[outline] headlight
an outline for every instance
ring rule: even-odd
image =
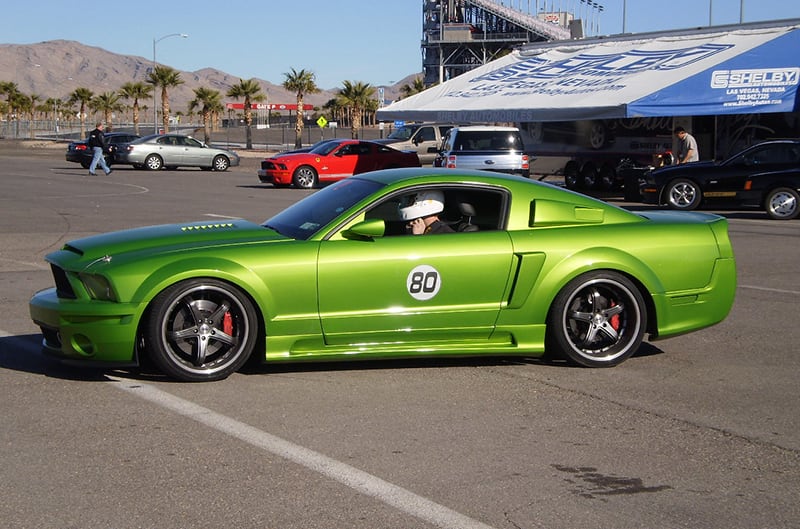
[[[79,274],[79,277],[84,287],[91,298],[95,300],[108,301],[116,301],[116,297],[109,281],[104,276],[93,274]]]

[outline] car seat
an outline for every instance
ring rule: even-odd
[[[479,227],[475,224],[472,223],[472,218],[476,216],[476,212],[472,204],[464,202],[459,202],[458,207],[461,218],[457,221],[453,227],[458,232],[472,232],[479,231]]]

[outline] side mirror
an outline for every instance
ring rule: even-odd
[[[342,236],[347,239],[364,240],[372,240],[377,237],[382,237],[385,232],[385,222],[381,219],[370,219],[357,223],[350,228],[342,232]]]

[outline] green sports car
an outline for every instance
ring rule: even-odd
[[[260,225],[245,220],[154,226],[104,234],[72,241],[48,256],[56,286],[39,292],[30,300],[30,315],[43,332],[45,350],[68,361],[103,366],[132,366],[147,357],[168,376],[185,381],[223,380],[254,355],[265,362],[283,362],[378,359],[435,356],[560,356],[583,367],[615,366],[637,351],[645,334],[652,340],[703,328],[724,320],[732,307],[736,283],[735,261],[727,229],[727,219],[707,213],[660,211],[637,214],[565,189],[520,177],[488,172],[413,168],[371,172],[344,179],[305,198]],[[422,223],[429,235],[411,235],[411,225]]]

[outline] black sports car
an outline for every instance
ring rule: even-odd
[[[89,147],[86,140],[69,143],[66,151],[65,158],[68,162],[80,163],[83,168],[89,168],[93,155],[93,151]],[[135,134],[122,132],[110,132],[104,134],[108,149],[104,154],[107,165],[111,165],[113,161],[113,154],[117,145],[130,142],[141,136]]]
[[[788,219],[798,216],[797,198],[800,187],[800,140],[768,140],[752,146],[722,162],[697,162],[657,169],[646,174],[640,189],[643,203],[666,205],[673,209],[692,210],[704,203],[715,201],[732,203],[738,205],[764,207],[771,218]]]

